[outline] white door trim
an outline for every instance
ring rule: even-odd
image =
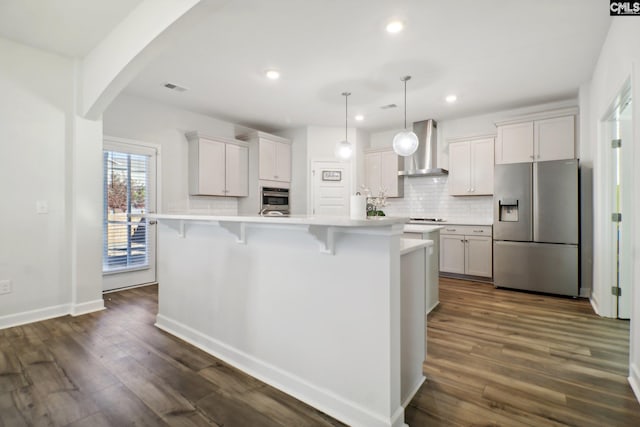
[[[103,150],[114,151],[122,151],[133,154],[146,155],[153,155],[155,158],[155,203],[155,207],[152,212],[159,212],[161,204],[161,145],[159,144],[136,140],[104,135],[103,140]],[[103,292],[118,290],[111,285],[106,285],[118,280],[118,275],[131,274],[135,275],[140,269],[131,269],[131,270],[120,272],[116,271],[110,272],[103,272]],[[153,267],[157,273],[157,243],[155,243],[154,251],[156,255]],[[128,288],[135,287],[147,284],[147,283],[141,283],[126,287]]]

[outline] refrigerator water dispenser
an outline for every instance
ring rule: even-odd
[[[518,222],[519,215],[519,208],[517,199],[506,199],[502,200],[499,200],[499,221],[504,222]]]

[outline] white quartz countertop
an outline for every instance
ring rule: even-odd
[[[421,233],[430,232],[442,229],[445,227],[441,225],[433,225],[411,224],[405,224],[404,228],[404,232],[408,232]]]
[[[419,249],[426,247],[430,247],[434,245],[434,242],[431,240],[413,239],[409,239],[401,238],[400,241],[400,251],[401,255],[412,252]]]
[[[342,227],[377,227],[388,226],[398,224],[405,224],[409,219],[405,217],[374,217],[370,219],[354,220],[347,217],[320,217],[303,215],[281,216],[263,216],[257,215],[243,216],[215,215],[182,213],[176,213],[172,214],[147,214],[146,217],[159,220],[177,220],[196,221],[229,222],[266,224],[307,225]]]
[[[448,220],[444,223],[439,223],[439,224],[444,226],[449,225],[460,225],[483,226],[492,226],[494,221],[490,220],[457,220],[453,219],[455,220]]]

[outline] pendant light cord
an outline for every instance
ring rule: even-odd
[[[345,98],[345,141],[348,141],[347,135],[348,133],[348,96],[352,95],[351,94],[350,92],[343,92],[342,94]]]
[[[407,100],[406,102],[407,94],[406,96],[407,86],[407,81],[412,77],[409,75],[401,78],[401,79],[404,83],[404,127],[405,131],[407,129],[406,112]]]
[[[404,126],[405,130],[407,128],[406,123],[406,104],[407,106],[406,98],[406,94],[407,80],[404,80]]]
[[[348,131],[347,132],[348,127],[348,106],[347,108],[348,100],[348,95],[345,95],[345,141],[349,140],[348,139],[347,137]]]

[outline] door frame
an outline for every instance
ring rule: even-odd
[[[615,252],[612,244],[614,240],[614,228],[611,221],[612,201],[614,196],[611,182],[613,170],[612,171],[613,151],[611,147],[611,136],[612,116],[627,96],[633,96],[631,76],[627,75],[623,82],[616,91],[609,105],[601,116],[598,125],[598,134],[597,145],[600,156],[598,188],[593,190],[599,191],[600,197],[594,198],[594,204],[598,210],[600,221],[595,223],[595,231],[594,236],[599,235],[599,244],[603,246],[600,252],[604,256],[598,261],[598,257],[594,252],[594,267],[600,272],[593,278],[599,282],[599,293],[592,293],[591,300],[597,313],[604,317],[616,318],[618,311],[618,298],[610,292],[616,273],[613,263]],[[621,152],[622,162],[619,166],[621,170],[623,199],[630,200],[624,195],[633,190],[634,176],[633,168],[629,169],[627,161],[632,161],[634,154],[634,141],[622,144]],[[623,220],[628,228],[625,232],[627,238],[633,239],[634,233],[634,205],[622,205]],[[634,282],[633,260],[630,256],[620,258],[620,270],[626,269],[632,286]],[[597,244],[594,240],[594,250]],[[632,108],[636,107],[633,102]]]
[[[158,212],[161,205],[161,175],[161,145],[156,143],[104,135],[103,137],[102,152],[104,153],[105,147],[116,150],[120,147],[123,151],[134,153],[137,151],[141,154],[150,150],[155,152],[155,212]],[[104,293],[143,286],[157,283],[157,238],[155,238],[153,249],[156,254],[153,268],[156,273],[154,281],[145,283],[135,284],[127,286],[107,289],[105,291],[105,282],[109,282],[115,280],[114,278],[129,274],[135,274],[138,270],[105,273],[102,271],[103,282],[102,287]],[[157,234],[156,227],[148,228],[152,232]],[[102,246],[105,243],[101,241]]]

